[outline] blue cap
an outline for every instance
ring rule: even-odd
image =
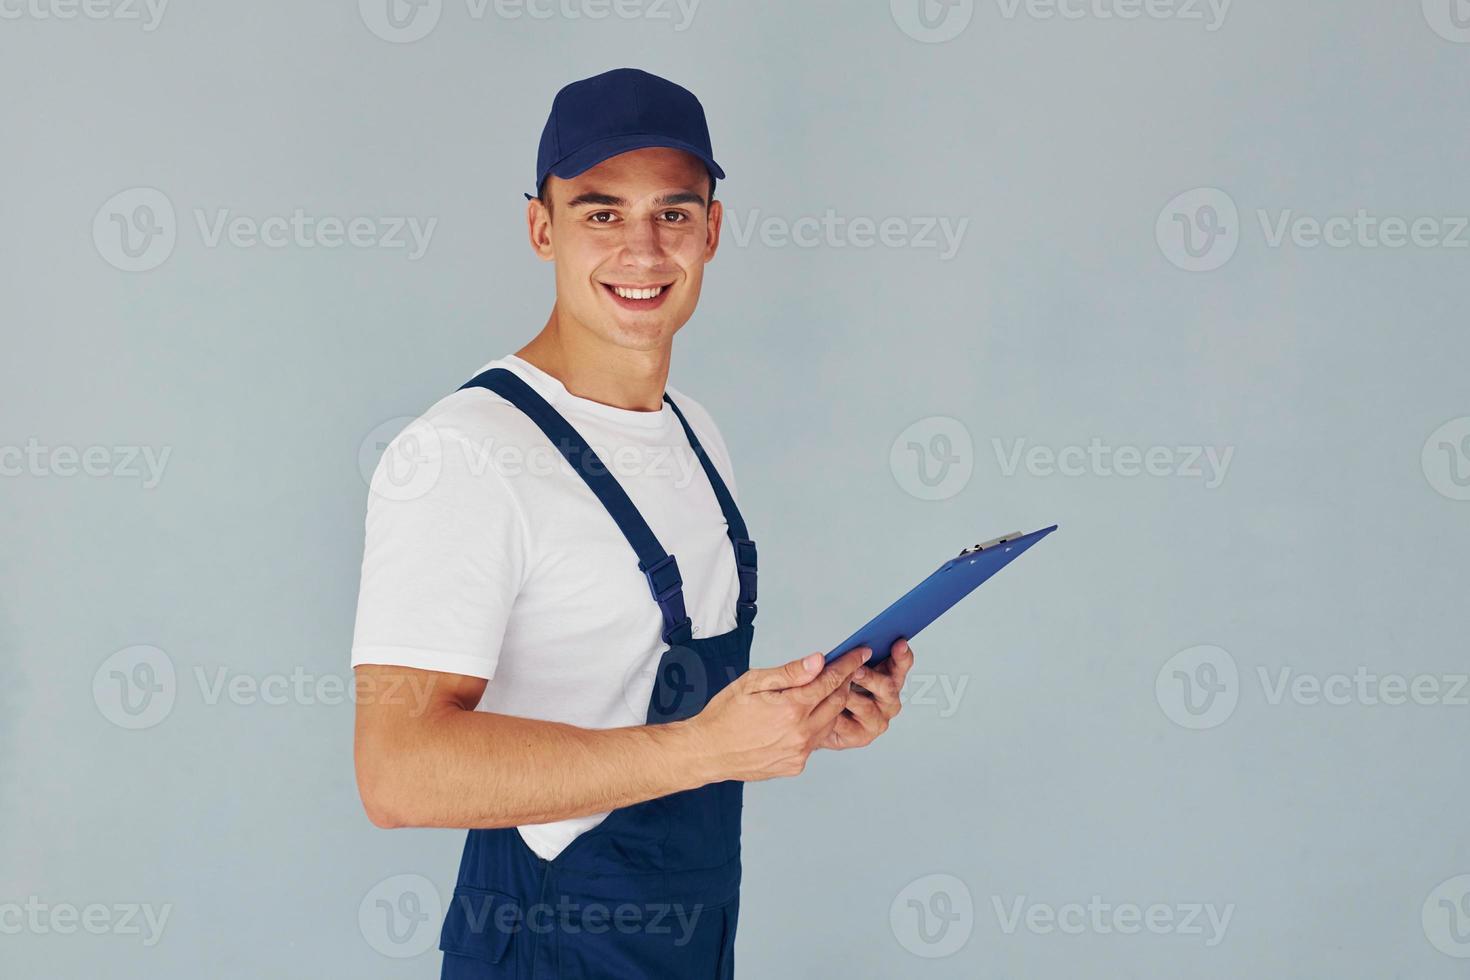
[[[640,148],[666,147],[687,151],[702,160],[712,177],[723,180],[725,173],[714,160],[704,112],[699,100],[688,90],[659,76],[634,68],[620,68],[570,83],[557,92],[539,143],[535,186],[538,190],[548,174],[564,179],[574,177],[612,156]]]

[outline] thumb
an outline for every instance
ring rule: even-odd
[[[777,667],[760,669],[748,672],[747,676],[751,678],[749,691],[771,691],[803,686],[819,675],[824,665],[824,659],[821,653],[814,653]]]

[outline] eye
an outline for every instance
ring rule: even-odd
[[[616,215],[610,211],[600,211],[589,214],[589,219],[592,223],[609,224],[615,219]]]
[[[689,216],[685,212],[676,210],[662,212],[662,217],[669,223],[681,223],[689,220]]]

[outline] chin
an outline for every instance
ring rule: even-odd
[[[632,328],[620,326],[611,339],[617,346],[632,350],[656,350],[665,344],[674,332],[660,328]]]

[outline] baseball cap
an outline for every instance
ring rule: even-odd
[[[535,187],[539,190],[547,174],[566,179],[578,175],[610,157],[636,149],[651,147],[668,147],[689,152],[701,160],[713,178],[724,179],[725,173],[714,160],[703,106],[691,92],[673,82],[643,70],[624,67],[569,83],[557,93],[542,133],[538,149]],[[529,201],[536,195],[524,194]]]

